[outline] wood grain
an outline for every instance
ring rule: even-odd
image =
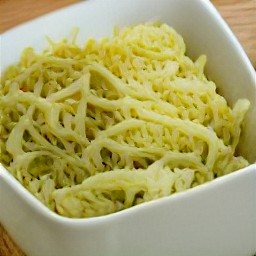
[[[256,0],[212,0],[213,3],[227,22],[241,43],[254,66],[256,69]],[[73,3],[78,2],[78,0],[41,0],[37,1],[31,0],[0,0],[0,33],[1,33],[16,25],[34,18],[38,16]],[[0,224],[0,256],[24,256],[21,250],[20,250],[8,235],[3,227]]]
[[[76,2],[80,2],[77,0],[41,0],[37,1],[31,0],[0,0],[0,33],[21,23],[32,19],[40,15],[45,14],[49,12]]]
[[[0,223],[0,256],[25,256],[25,255],[14,242],[10,237]]]
[[[237,37],[250,59],[255,69],[256,67],[256,0],[212,0],[213,3],[219,11],[231,28]]]

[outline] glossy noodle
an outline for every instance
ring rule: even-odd
[[[165,24],[141,24],[120,29],[115,28],[112,36],[101,40],[89,39],[82,48],[74,41],[63,40],[57,43],[50,41],[50,47],[41,53],[37,53],[31,48],[25,49],[18,64],[10,67],[4,72],[1,79],[0,100],[0,123],[1,163],[32,193],[44,204],[52,210],[63,216],[78,218],[99,216],[112,213],[152,200],[194,187],[247,166],[248,162],[243,157],[238,155],[236,149],[241,132],[242,122],[250,104],[247,99],[239,99],[233,107],[228,106],[226,100],[216,92],[216,85],[203,74],[207,56],[202,55],[194,62],[185,55],[185,45],[181,36],[172,28]]]

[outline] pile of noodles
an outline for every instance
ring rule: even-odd
[[[32,193],[50,209],[64,216],[81,218],[109,214],[152,200],[191,188],[247,166],[248,162],[242,156],[237,156],[236,149],[239,140],[243,118],[250,105],[248,100],[241,99],[231,108],[223,97],[216,93],[216,85],[204,75],[205,56],[201,56],[194,62],[185,55],[185,45],[181,36],[173,29],[165,24],[142,24],[115,30],[112,37],[99,40],[89,39],[82,48],[72,41],[63,40],[57,43],[50,41],[50,47],[40,54],[36,53],[32,48],[25,49],[18,64],[8,68],[1,78],[0,99],[0,162]]]

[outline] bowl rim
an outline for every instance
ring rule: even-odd
[[[204,193],[210,190],[215,189],[220,186],[225,186],[226,183],[238,179],[243,176],[252,173],[256,173],[256,163],[243,168],[236,171],[232,173],[219,177],[211,181],[202,184],[192,188],[182,191],[154,200],[142,203],[120,211],[106,215],[99,216],[86,218],[74,218],[62,216],[51,210],[39,200],[28,190],[0,163],[0,180],[2,179],[31,209],[36,212],[42,217],[50,221],[55,222],[59,224],[64,224],[68,226],[74,227],[74,225],[80,226],[81,225],[92,225],[109,222],[115,221],[119,219],[125,218],[132,214],[135,214],[142,209],[144,210],[159,206],[166,203],[171,203],[176,201],[183,200],[192,196],[195,196],[199,193]]]

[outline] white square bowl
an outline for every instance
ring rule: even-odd
[[[193,189],[106,216],[87,219],[70,219],[59,216],[45,207],[34,197],[0,165],[0,221],[28,256],[69,256],[73,255],[100,256],[153,256],[157,255],[198,256],[251,256],[256,253],[256,165],[252,163],[256,161],[256,95],[255,72],[242,48],[233,34],[211,3],[207,0],[91,0],[77,4],[44,16],[13,29],[1,35],[1,70],[19,59],[22,49],[30,45],[39,51],[47,46],[45,35],[57,40],[69,36],[73,27],[80,27],[79,42],[83,42],[89,37],[101,37],[110,35],[114,25],[125,26],[155,20],[160,20],[175,28],[184,38],[187,48],[187,54],[193,59],[204,53],[208,58],[206,72],[209,78],[215,81],[221,92],[231,105],[239,98],[248,98],[251,102],[251,108],[246,118],[246,127],[239,150],[251,163],[248,167]]]

